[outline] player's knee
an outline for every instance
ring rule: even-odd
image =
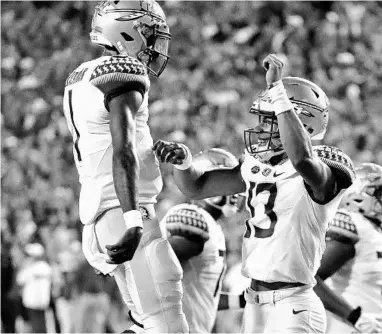
[[[183,276],[183,270],[168,240],[162,238],[158,238],[149,243],[145,248],[146,255],[151,264],[152,274],[159,289],[160,297],[168,300],[169,301],[174,298],[178,301],[182,295],[182,287],[181,280]]]

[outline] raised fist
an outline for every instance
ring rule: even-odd
[[[263,61],[263,66],[267,72],[266,73],[266,78],[267,86],[271,86],[274,82],[281,80],[284,63],[274,54],[269,54]]]

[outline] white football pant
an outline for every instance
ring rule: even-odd
[[[115,279],[125,302],[135,316],[139,315],[146,333],[188,333],[188,327],[182,307],[182,297],[183,293],[181,281],[183,273],[181,266],[169,242],[163,238],[159,225],[158,218],[144,221],[143,235],[139,246],[132,260],[118,266],[111,274]],[[105,246],[118,242],[126,230],[121,208],[108,210],[96,223],[95,229],[98,243],[103,253],[107,253]]]
[[[326,327],[326,316],[324,307],[320,299],[314,292],[312,287],[303,287],[257,292],[249,288],[246,290],[245,297],[247,302],[244,310],[242,332],[245,333],[325,333]]]

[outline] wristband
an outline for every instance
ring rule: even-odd
[[[277,116],[280,114],[290,110],[293,110],[293,106],[286,93],[286,91],[283,84],[281,80],[278,81],[272,84],[272,88],[270,89],[269,90],[269,95],[271,98],[275,111],[275,115]]]
[[[139,227],[143,228],[143,221],[141,212],[138,210],[133,210],[123,213],[123,216],[125,223],[126,228],[129,229],[133,227]]]
[[[352,311],[349,315],[347,319],[347,321],[348,321],[354,326],[360,317],[362,312],[362,308],[360,307],[358,307]]]
[[[179,144],[181,147],[185,149],[186,153],[186,157],[183,161],[182,164],[178,165],[174,164],[174,167],[179,170],[185,170],[191,167],[192,163],[192,155],[189,149],[186,145],[182,144]]]

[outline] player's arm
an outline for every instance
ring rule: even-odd
[[[142,216],[137,206],[137,189],[139,173],[138,160],[135,139],[135,116],[143,101],[143,97],[149,86],[145,65],[130,57],[118,57],[112,56],[106,58],[96,66],[90,77],[90,82],[104,93],[104,105],[110,115],[110,128],[113,150],[112,167],[113,179],[117,196],[121,206],[127,230],[116,244],[106,246],[109,257],[108,263],[119,264],[132,259],[140,241],[143,225]]]
[[[314,155],[310,138],[287,96],[281,80],[283,64],[273,53],[264,59],[263,65],[267,71],[266,76],[267,83],[270,88],[270,93],[277,117],[280,136],[283,146],[288,157],[296,170],[302,177],[312,190],[314,198],[322,202],[330,200],[337,194],[339,190],[336,183],[336,179],[335,175],[327,165]]]
[[[317,284],[313,289],[322,301],[325,308],[351,324],[353,326],[361,333],[381,333],[382,329],[382,319],[381,315],[364,312],[360,306],[354,308],[344,299],[329,288],[321,278],[317,274],[316,278]]]
[[[316,276],[317,284],[314,288],[315,292],[319,296],[323,303],[325,308],[350,323],[357,328],[361,324],[371,324],[375,320],[370,320],[367,315],[363,315],[360,307],[354,308],[344,299],[328,287],[324,280],[332,275],[348,261],[352,259],[355,255],[355,245],[359,240],[356,227],[351,216],[344,211],[338,210],[332,222],[331,220],[328,230],[326,234],[326,248],[321,261],[321,265]]]
[[[317,283],[314,289],[315,293],[316,293],[323,303],[325,308],[338,316],[342,319],[348,321],[354,325],[358,319],[361,314],[361,310],[358,308],[353,308],[347,301],[330,289],[324,281],[317,274],[316,276]]]
[[[311,188],[316,199],[323,201],[332,197],[336,187],[335,177],[331,169],[318,158],[314,156],[311,141],[308,134],[288,98],[282,85],[281,77],[283,64],[275,55],[271,54],[265,58],[263,64],[267,71],[266,78],[268,86],[272,87],[270,93],[277,117],[281,141],[289,159],[295,168]]]
[[[142,233],[142,228],[141,224],[142,220],[138,207],[137,192],[136,190],[139,176],[138,172],[139,170],[137,152],[135,140],[135,115],[141,104],[143,99],[140,92],[133,90],[117,96],[110,100],[108,105],[110,116],[110,127],[113,149],[113,163],[112,165],[113,177],[116,193],[123,211],[126,224],[128,230],[118,244],[106,246],[111,260],[110,263],[122,263],[126,261],[131,260],[139,243]]]
[[[335,215],[332,221],[330,221],[326,235],[326,248],[321,260],[321,264],[317,274],[322,280],[325,280],[332,275],[348,261],[355,256],[355,245],[359,240],[356,226],[351,216],[345,210],[338,210]]]
[[[230,309],[231,310],[244,308],[246,304],[246,301],[244,297],[244,290],[240,295],[225,293],[227,292],[221,292],[219,300],[218,309],[219,310],[226,310]]]
[[[170,163],[174,165],[173,173],[175,182],[184,195],[191,199],[200,199],[224,195],[229,195],[244,192],[246,188],[240,172],[240,164],[232,169],[216,169],[209,172],[195,166],[192,162],[192,155],[187,145],[159,140],[154,144],[154,149],[159,159],[163,162]]]
[[[131,91],[116,97],[109,102],[110,122],[110,127],[112,139],[113,151],[113,177],[117,196],[121,205],[123,212],[125,212],[137,209],[137,199],[136,190],[138,178],[138,161],[135,140],[135,114],[142,102],[142,97],[140,93],[136,91]]]

